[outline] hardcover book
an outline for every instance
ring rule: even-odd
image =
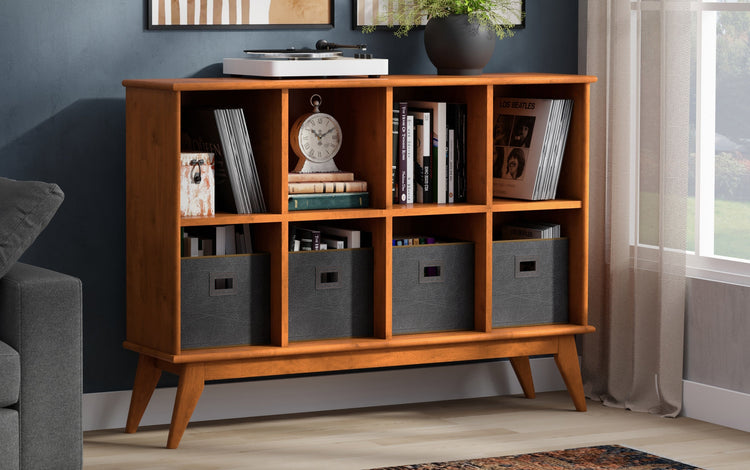
[[[294,233],[294,238],[300,241],[300,251],[316,251],[321,249],[321,232],[318,230],[302,227],[292,227],[289,231]]]
[[[449,183],[452,187],[448,194],[453,193],[453,201],[448,202],[466,202],[467,198],[467,185],[468,179],[466,158],[467,147],[466,130],[467,106],[463,103],[447,103],[447,125],[448,129],[453,131],[453,138],[452,142],[449,141],[449,146],[453,153],[453,160],[450,164],[449,173],[453,173],[449,177]]]
[[[348,193],[333,193],[311,194],[303,194],[289,195],[288,200],[288,210],[292,211],[297,210],[331,209],[352,208],[361,208],[368,207],[369,203],[369,194],[366,192],[352,192]]]
[[[431,113],[428,111],[409,111],[414,116],[415,128],[414,136],[415,140],[414,151],[414,178],[415,184],[414,188],[415,194],[414,193],[415,202],[422,203],[432,203],[432,188],[430,180],[431,176],[432,161]]]
[[[315,182],[311,181],[305,182],[288,183],[288,194],[330,193],[353,192],[362,192],[367,191],[367,181],[319,181]]]
[[[421,101],[409,101],[409,107],[416,109],[428,109],[432,114],[432,133],[433,156],[432,160],[433,174],[433,202],[440,203],[446,203],[447,189],[447,113],[447,103],[443,102]]]
[[[354,181],[354,172],[348,172],[340,171],[338,172],[327,172],[305,173],[300,173],[292,172],[288,173],[288,183],[309,182],[341,182]]]
[[[407,114],[408,110],[406,102],[398,102],[398,114],[399,118],[398,125],[398,164],[397,183],[398,203],[403,204],[408,203],[407,183],[408,173],[408,123]]]

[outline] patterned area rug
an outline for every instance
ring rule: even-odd
[[[537,453],[500,457],[444,462],[417,464],[383,468],[374,470],[523,470],[552,470],[567,469],[590,470],[624,470],[628,469],[647,470],[702,470],[696,467],[617,445],[606,445]]]

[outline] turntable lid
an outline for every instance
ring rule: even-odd
[[[290,48],[286,49],[248,50],[243,51],[251,58],[266,59],[294,60],[301,59],[323,59],[334,58],[342,56],[342,52],[337,50],[328,50],[324,51],[306,48],[302,49]]]

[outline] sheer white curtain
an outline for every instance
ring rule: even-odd
[[[582,368],[586,395],[608,405],[672,416],[681,412],[682,382],[688,180],[691,36],[693,20],[689,2],[682,0],[588,0],[586,73],[598,76],[599,81],[592,86],[591,137],[590,323],[597,327],[597,333],[583,337]]]

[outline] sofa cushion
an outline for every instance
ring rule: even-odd
[[[18,401],[20,385],[20,358],[18,352],[5,343],[0,340],[0,376],[3,380],[0,380],[0,408],[4,408],[17,402]]]
[[[10,268],[21,256],[47,225],[63,201],[64,195],[60,188],[55,184],[32,181],[18,181],[0,177],[0,278],[5,275]]]

